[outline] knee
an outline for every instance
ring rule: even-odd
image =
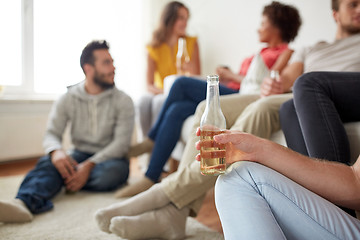
[[[103,169],[102,170],[100,174],[97,174],[96,178],[92,180],[91,186],[92,190],[99,191],[110,191],[114,190],[127,181],[129,174],[129,165],[122,160],[120,161],[125,163],[121,164],[110,164]]]
[[[227,169],[226,174],[219,176],[216,182],[215,187],[215,200],[218,201],[223,202],[223,198],[227,197],[229,192],[241,191],[241,189],[250,187],[248,185],[255,186],[254,179],[258,175],[263,173],[261,170],[262,165],[256,163],[245,161],[240,161],[242,162],[237,162],[233,164]]]
[[[188,82],[189,80],[190,82],[190,78],[185,76],[179,76],[181,77],[177,77],[174,82],[171,88],[172,92],[173,91],[180,88],[181,89],[182,89],[184,84],[186,85]]]
[[[279,113],[281,125],[285,122],[287,122],[287,119],[289,119],[289,115],[295,112],[295,108],[294,104],[293,99],[291,99],[283,103],[280,107]]]
[[[302,95],[308,91],[312,91],[313,89],[318,87],[321,82],[321,81],[323,74],[324,73],[318,72],[310,72],[302,75],[295,81],[293,89],[294,95],[294,99],[299,99],[299,100],[304,96]]]
[[[44,168],[51,169],[57,171],[57,170],[53,164],[51,160],[51,157],[48,155],[44,155],[46,156],[41,157],[37,163],[36,168]]]
[[[165,114],[165,118],[171,121],[175,121],[184,120],[189,116],[193,114],[195,114],[194,113],[196,106],[195,104],[187,102],[181,101],[173,103],[169,106]]]

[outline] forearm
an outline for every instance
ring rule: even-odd
[[[295,62],[288,66],[284,69],[280,76],[283,90],[283,92],[287,92],[290,90],[294,83],[297,78],[303,74],[303,63],[299,62]]]
[[[43,143],[43,147],[45,151],[46,154],[48,154],[56,150],[58,150],[62,148],[62,142],[61,138],[48,132],[46,132],[44,138]]]
[[[55,150],[63,148],[62,147],[62,136],[65,130],[68,120],[69,120],[66,113],[66,108],[68,104],[66,100],[65,96],[62,96],[53,106],[50,113],[46,131],[43,141],[43,146],[46,153],[47,154]]]
[[[289,149],[267,140],[263,145],[261,149],[264,149],[256,156],[258,162],[277,171],[310,190],[336,204],[353,209],[360,209],[360,186],[358,177],[354,168],[340,163],[323,160],[313,159],[307,157],[299,154]]]

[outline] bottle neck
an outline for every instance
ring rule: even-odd
[[[220,108],[220,104],[219,97],[220,96],[219,89],[219,82],[217,81],[211,80],[207,80],[207,93],[206,104],[206,108],[208,111],[212,111],[216,110]]]
[[[200,123],[200,127],[203,129],[226,129],[226,120],[221,110],[220,101],[219,81],[219,77],[216,75],[209,75],[207,78],[207,88],[206,107],[201,119]]]
[[[183,38],[179,38],[178,41],[178,46],[177,57],[181,57],[183,55],[184,49],[184,40]]]
[[[190,58],[187,52],[186,41],[184,38],[179,38],[178,41],[178,49],[176,57],[176,62],[177,74],[182,75],[188,75],[190,74],[189,70],[189,66],[185,66],[190,62]]]

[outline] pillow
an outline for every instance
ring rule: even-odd
[[[242,79],[241,86],[239,92],[241,94],[260,94],[261,85],[265,77],[268,76],[270,71],[264,62],[260,54],[258,52],[253,58],[250,65],[246,75],[243,80]]]

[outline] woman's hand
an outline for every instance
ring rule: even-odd
[[[226,83],[232,81],[233,74],[231,70],[228,67],[222,66],[216,68],[216,73],[219,77],[219,81],[222,83]]]
[[[281,78],[280,78],[277,80],[275,80],[269,77],[265,77],[261,85],[261,97],[264,97],[277,94],[281,94],[284,93],[283,84]]]

